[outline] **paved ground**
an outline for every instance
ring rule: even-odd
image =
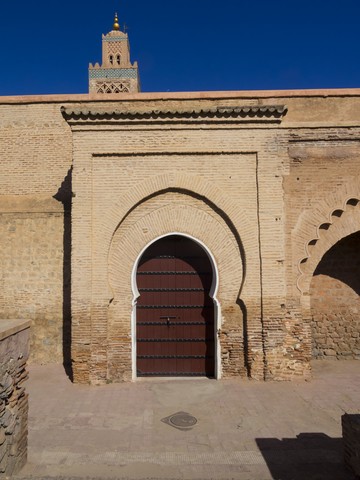
[[[342,448],[340,418],[344,412],[360,413],[360,361],[318,361],[313,364],[313,378],[312,382],[266,383],[238,379],[219,381],[204,379],[188,379],[170,380],[154,379],[126,384],[112,384],[100,387],[81,386],[70,384],[61,366],[31,366],[28,387],[30,395],[29,441],[29,462],[16,479],[44,478],[71,479],[155,479],[318,480],[352,480],[353,476],[346,471],[342,463]],[[186,418],[182,421],[188,429],[175,428],[168,417],[178,412],[185,412],[198,419]]]

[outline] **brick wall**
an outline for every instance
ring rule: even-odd
[[[336,238],[336,231],[343,231],[342,235],[346,235],[346,229],[342,229],[340,224],[344,222],[344,216],[336,216],[336,212],[347,210],[346,201],[360,195],[357,179],[358,173],[358,159],[360,155],[359,134],[359,128],[326,129],[304,129],[300,132],[293,132],[288,146],[289,160],[289,174],[285,176],[284,181],[286,212],[286,227],[287,275],[289,279],[289,294],[297,296],[299,290],[308,295],[312,275],[325,252],[341,238]],[[360,223],[353,225],[355,231],[360,228]],[[321,240],[326,236],[328,240],[321,244]],[[354,232],[348,230],[347,234]],[[305,263],[300,264],[304,259]]]
[[[334,279],[326,278],[321,274],[313,276],[325,253],[343,238],[360,230],[359,204],[360,192],[358,177],[358,159],[360,155],[359,140],[360,136],[359,127],[349,121],[347,125],[320,126],[292,131],[288,144],[289,170],[284,179],[284,185],[286,212],[286,266],[288,301],[298,313],[312,346],[306,350],[307,359],[314,353],[324,356],[324,352],[333,356],[340,352],[338,344],[342,343],[342,358],[353,356],[355,340],[351,340],[353,352],[349,354],[349,340],[346,347],[341,337],[356,335],[360,331],[356,319],[351,320],[351,309],[344,306],[347,302],[356,303],[357,294],[349,288],[342,288],[342,293],[331,299],[327,289],[340,289],[340,283]],[[321,308],[327,302],[330,309],[325,313]],[[321,337],[323,344],[318,350],[315,345]],[[329,335],[334,338],[339,335],[336,349],[334,341]],[[331,328],[339,331],[330,334]],[[350,324],[352,331],[347,334]]]
[[[358,113],[360,106],[360,91],[315,92],[246,92],[186,94],[143,94],[101,98],[86,96],[0,99],[0,200],[1,226],[5,241],[1,247],[3,299],[0,304],[5,316],[20,315],[32,319],[34,324],[32,359],[43,362],[60,361],[62,355],[70,356],[70,333],[76,380],[95,383],[131,378],[131,320],[132,308],[131,271],[139,252],[157,236],[180,230],[201,240],[210,250],[219,266],[219,301],[221,308],[219,349],[223,375],[245,375],[249,372],[254,378],[285,379],[308,375],[311,349],[310,314],[310,282],[317,265],[325,252],[341,238],[360,229],[360,218],[353,210],[352,196],[360,199],[359,184],[357,180],[360,135]],[[140,121],[95,121],[86,114],[65,120],[59,111],[62,104],[75,110],[132,111],[201,109],[205,112],[215,107],[274,105],[288,105],[287,113],[281,121],[273,121],[266,116],[235,121],[224,118],[214,121],[153,120],[151,116]],[[70,234],[72,238],[72,332],[70,322]],[[341,207],[347,214],[334,218],[331,213]],[[318,230],[325,221],[331,226],[326,230]],[[12,292],[17,304],[11,307]],[[72,185],[70,168],[74,164]],[[71,212],[71,189],[73,193],[73,208]]]
[[[336,123],[329,124],[329,111],[336,109],[339,123],[354,119],[351,99],[267,98],[264,103],[287,103],[290,111],[280,126],[260,125],[200,125],[158,125],[144,121],[140,124],[104,122],[99,133],[99,125],[86,118],[70,121],[74,137],[74,156],[73,265],[82,265],[73,275],[73,350],[77,380],[103,383],[109,376],[113,379],[131,379],[131,322],[132,296],[129,280],[136,256],[147,243],[160,235],[180,230],[198,237],[214,252],[209,246],[216,227],[211,226],[201,235],[196,227],[206,220],[198,220],[204,211],[219,223],[224,220],[234,227],[228,231],[228,240],[233,235],[239,240],[241,260],[246,273],[236,301],[227,302],[219,293],[222,309],[220,345],[223,375],[243,375],[249,372],[254,378],[285,379],[308,375],[311,335],[307,325],[302,322],[301,293],[296,288],[293,250],[287,240],[302,214],[308,207],[312,208],[334,188],[336,181],[336,162],[342,153],[322,141],[322,136],[350,136],[350,150],[346,150],[345,160],[354,166],[357,149],[356,132],[347,126],[341,131]],[[291,140],[303,138],[310,143],[304,174],[317,196],[312,204],[309,185],[306,195],[303,187],[298,187],[291,170]],[[123,109],[149,110],[215,106],[217,101],[203,99],[178,101],[172,99],[122,103]],[[154,199],[165,198],[165,191],[169,188],[183,196],[182,202],[187,211],[187,223],[181,226],[181,214],[173,200],[166,203],[173,206],[172,217],[175,223],[170,220],[165,208],[161,209]],[[220,266],[235,257],[229,251],[214,255],[220,265],[219,274],[222,285],[229,285],[234,278],[234,272],[225,273]],[[320,178],[318,165],[312,165],[319,157],[325,166],[331,158],[337,160],[329,166],[330,184],[318,189],[315,185]],[[112,269],[118,274],[119,296],[112,291]],[[284,197],[283,179],[293,178],[288,197]],[[192,214],[193,197],[201,198],[205,205],[196,205],[197,213]],[[112,112],[118,105],[104,102],[100,107]],[[239,100],[222,99],[223,105],[232,106]],[[118,241],[121,246],[112,257],[111,253]],[[245,98],[240,101],[253,105],[254,99]],[[298,202],[296,210],[292,208],[294,200]],[[313,154],[314,145],[321,147]]]
[[[0,195],[35,195],[51,197],[57,193],[71,165],[71,131],[61,117],[59,105],[51,103],[31,104],[2,104],[0,97],[0,150],[1,154],[0,171]]]
[[[1,236],[0,247],[0,318],[26,318],[32,321],[31,338],[31,361],[39,363],[63,362],[63,351],[70,348],[63,346],[63,340],[69,341],[66,334],[70,320],[66,302],[68,275],[70,260],[65,256],[69,245],[64,249],[64,243],[69,224],[64,217],[64,209],[69,210],[70,195],[67,176],[71,163],[71,132],[61,116],[59,106],[51,103],[13,105],[5,103],[0,105],[0,232]]]
[[[221,317],[220,349],[223,375],[245,375],[249,370],[254,378],[264,378],[264,355],[262,329],[267,328],[266,344],[268,379],[303,375],[303,360],[301,354],[300,328],[294,328],[295,318],[288,315],[287,330],[283,328],[286,313],[282,307],[285,297],[283,245],[283,208],[282,175],[287,152],[281,134],[274,135],[273,128],[250,128],[246,125],[183,125],[179,122],[171,126],[118,124],[114,121],[101,128],[90,120],[83,124],[75,119],[71,123],[74,135],[74,191],[76,195],[73,202],[73,264],[85,267],[73,272],[73,345],[75,376],[78,381],[104,382],[109,374],[112,379],[131,379],[131,313],[133,297],[129,280],[135,260],[147,243],[164,234],[175,232],[189,234],[200,240],[210,249],[219,265]],[[246,278],[243,284],[236,274],[238,261],[246,264]],[[118,297],[111,292],[113,270],[117,272],[119,289]],[[180,205],[166,197],[168,188],[182,197]],[[216,242],[218,227],[223,224],[226,233],[222,242]],[[261,280],[263,289],[263,326],[261,322]],[[111,257],[113,246],[123,243]],[[225,247],[235,243],[237,252]],[[284,356],[284,342],[289,344]],[[260,260],[264,264],[261,278]],[[157,203],[164,200],[163,209]],[[260,237],[263,250],[260,257]],[[92,364],[90,379],[88,364]],[[162,101],[159,107],[167,109]],[[247,336],[244,340],[244,323]]]

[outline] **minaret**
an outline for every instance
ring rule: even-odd
[[[112,31],[105,35],[102,35],[102,64],[95,63],[95,65],[89,64],[89,94],[103,94],[134,93],[140,91],[140,86],[137,61],[131,64],[130,59],[130,49],[128,35],[120,30],[117,13],[115,17]]]

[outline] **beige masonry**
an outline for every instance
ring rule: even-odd
[[[98,95],[0,98],[0,169],[1,283],[0,302],[2,318],[22,317],[32,320],[32,362],[63,361],[72,367],[75,381],[96,384],[137,378],[133,355],[135,336],[133,325],[135,290],[133,272],[140,254],[156,239],[173,233],[186,235],[202,243],[210,253],[217,267],[218,337],[217,341],[218,377],[241,376],[280,380],[309,377],[313,338],[319,339],[316,350],[340,357],[344,352],[354,358],[360,357],[359,329],[354,311],[359,293],[348,269],[345,275],[320,268],[324,255],[345,238],[359,231],[360,90],[281,92],[220,92]],[[323,311],[322,297],[326,302],[327,288],[335,290],[335,282],[342,282],[341,307],[335,316]],[[348,328],[351,348],[334,338]],[[352,286],[351,309],[346,307],[347,285]],[[325,327],[331,322],[340,322],[337,328]],[[342,257],[354,247],[344,247]]]

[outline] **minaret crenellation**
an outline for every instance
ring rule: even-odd
[[[134,93],[139,92],[140,88],[137,62],[131,63],[130,58],[130,48],[128,34],[120,30],[117,14],[115,14],[113,29],[107,34],[102,36],[102,65],[89,63],[89,93],[101,94],[120,93]]]

